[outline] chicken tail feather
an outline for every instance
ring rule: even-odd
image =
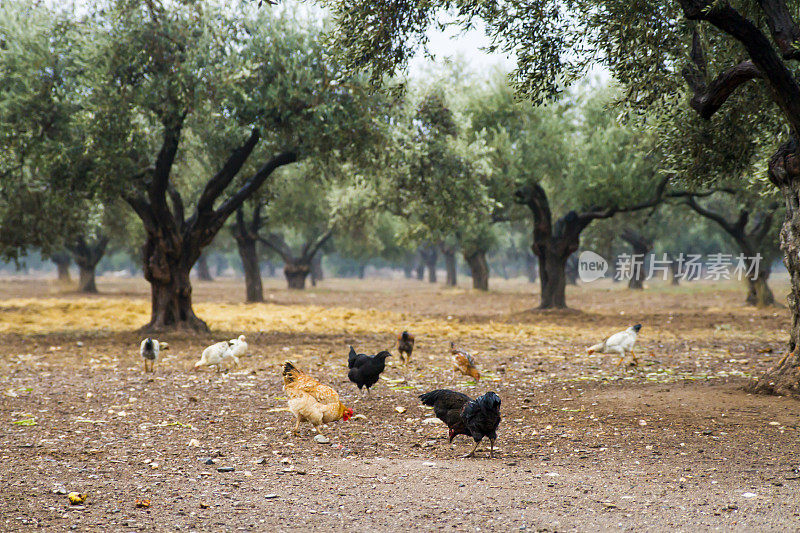
[[[283,375],[284,384],[288,384],[292,383],[297,380],[297,378],[303,373],[295,367],[290,361],[285,361],[284,367],[282,375]]]

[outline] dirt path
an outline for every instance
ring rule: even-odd
[[[577,356],[587,340],[617,321],[596,293],[587,297],[598,304],[576,320],[568,315],[493,314],[493,322],[539,328],[542,338],[510,337],[502,327],[486,329],[486,320],[454,303],[442,304],[440,292],[418,293],[480,335],[462,339],[477,355],[487,378],[478,384],[448,382],[447,359],[441,355],[448,319],[440,313],[409,315],[408,320],[429,320],[439,333],[421,334],[425,341],[411,369],[390,365],[374,399],[362,400],[345,377],[344,357],[347,342],[378,346],[388,340],[385,333],[356,334],[330,328],[330,333],[244,332],[257,341],[240,370],[224,374],[188,371],[202,346],[214,338],[230,338],[235,331],[170,338],[171,350],[153,380],[142,376],[135,349],[137,335],[90,329],[59,333],[4,334],[0,357],[0,530],[194,530],[198,531],[277,530],[533,530],[800,530],[798,431],[800,403],[788,399],[748,396],[740,386],[780,356],[779,336],[788,323],[784,314],[725,306],[738,298],[731,290],[710,306],[701,295],[682,297],[681,305],[667,310],[654,298],[639,302],[639,313],[673,317],[671,325],[653,324],[662,334],[642,338],[643,370],[618,369],[610,358]],[[474,396],[493,389],[503,398],[498,457],[490,460],[483,445],[476,460],[458,458],[472,447],[462,436],[449,446],[444,425],[424,422],[433,414],[419,405],[416,394],[447,385]],[[278,368],[287,357],[335,387],[348,405],[367,419],[333,424],[326,432],[333,442],[319,445],[308,428],[298,437],[290,435]],[[86,506],[70,506],[62,490],[90,493]],[[501,307],[506,299],[522,308],[520,295],[500,294],[486,305]],[[371,295],[376,306],[392,299],[385,291]],[[360,306],[355,304],[349,322],[358,323]],[[150,499],[150,508],[136,508],[136,499]],[[308,304],[286,301],[293,310]]]

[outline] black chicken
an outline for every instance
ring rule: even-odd
[[[479,398],[472,400],[465,394],[446,389],[440,389],[423,394],[419,396],[423,404],[433,407],[435,416],[446,423],[449,429],[449,442],[458,435],[464,435],[471,436],[475,441],[475,448],[464,457],[473,457],[481,440],[485,437],[490,438],[490,457],[493,457],[494,442],[497,438],[496,431],[501,420],[500,411],[501,400],[495,392],[488,392]]]
[[[412,353],[414,348],[415,339],[413,335],[409,334],[407,331],[403,331],[401,335],[398,338],[398,349],[400,356],[401,361],[405,364],[410,362]]]
[[[370,395],[370,389],[374,384],[378,382],[380,375],[385,368],[385,358],[391,356],[391,353],[387,351],[382,351],[372,357],[364,354],[357,354],[351,345],[348,360],[348,366],[350,369],[348,373],[348,379],[357,385],[360,391],[365,386],[367,390],[367,395]]]

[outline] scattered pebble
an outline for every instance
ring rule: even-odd
[[[406,412],[406,408],[405,408],[401,406],[396,406],[395,409],[395,411],[401,414]]]
[[[265,495],[265,499],[277,499],[278,497],[278,495],[273,493],[270,493]]]
[[[218,467],[217,470],[218,472],[222,472],[224,473],[229,472],[233,472],[235,471],[235,467],[231,466],[224,466],[222,467]]]
[[[436,463],[434,462],[424,462],[423,461],[422,466],[431,467],[435,467],[436,465]]]
[[[189,441],[188,446],[195,447],[199,447],[200,445],[199,439],[193,438]]]
[[[314,437],[314,441],[320,444],[325,444],[330,443],[330,439],[327,437],[323,435],[317,435]]]
[[[753,498],[757,497],[757,494],[755,493],[750,492],[746,492],[741,495],[745,498]]]
[[[437,418],[433,417],[431,418],[427,418],[422,421],[422,423],[426,425],[439,424],[443,424],[443,422]]]
[[[352,416],[352,420],[365,420],[367,419],[366,415],[360,413],[358,414],[354,414],[356,415]]]

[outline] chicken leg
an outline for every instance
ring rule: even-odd
[[[495,439],[490,439],[490,458],[493,458],[493,451]]]
[[[475,457],[475,452],[480,442],[478,441],[477,441],[472,451],[468,454],[462,457],[465,458]]]
[[[296,423],[293,429],[292,430],[293,433],[296,434],[298,433],[300,428],[301,419],[298,415],[296,418]]]

